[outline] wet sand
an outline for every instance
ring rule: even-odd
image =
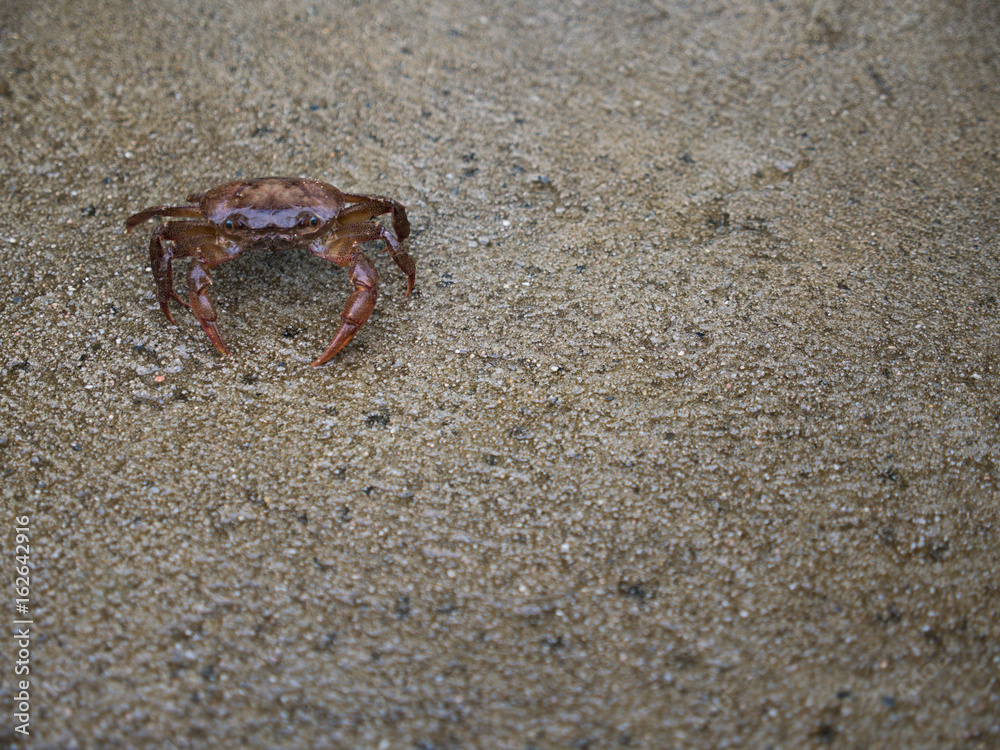
[[[30,740],[13,730],[15,642],[3,639],[0,744],[40,748],[215,747],[353,748],[988,747],[1000,742],[1000,503],[998,357],[1000,274],[1000,6],[992,2],[595,3],[4,3],[0,36],[0,270],[0,486],[6,575],[13,582],[15,517],[30,516]],[[273,174],[307,176],[405,202],[415,231],[406,243],[418,266],[415,294],[385,254],[371,252],[382,279],[374,316],[328,368],[308,367],[334,334],[350,285],[343,271],[304,252],[246,255],[213,271],[212,295],[232,358],[221,359],[186,309],[170,327],[156,305],[146,251],[151,225],[125,235],[125,217],[232,179]]]

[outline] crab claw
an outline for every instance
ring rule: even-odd
[[[403,272],[407,278],[407,287],[406,296],[408,297],[412,293],[415,283],[416,269],[415,264],[411,256],[401,249],[394,252],[390,250],[391,257],[396,264]]]
[[[354,336],[371,315],[375,307],[377,299],[377,272],[369,259],[362,252],[356,252],[352,257],[349,270],[350,278],[356,289],[348,298],[341,314],[342,324],[331,342],[318,358],[312,363],[312,367],[318,367],[330,361]]]
[[[221,336],[220,331],[216,322],[202,319],[199,319],[203,329],[210,340],[216,347],[223,356],[230,356],[230,352],[227,347]]]
[[[203,263],[199,261],[194,261],[189,265],[188,279],[190,306],[193,313],[200,323],[207,336],[223,356],[230,356],[230,353],[221,336],[217,323],[217,314],[210,300],[205,291],[212,282],[208,271]]]

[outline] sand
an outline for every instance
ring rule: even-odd
[[[17,643],[3,639],[0,744],[38,748],[454,748],[991,747],[1000,742],[1000,338],[1000,6],[993,2],[399,2],[120,3],[78,0],[2,5],[0,104],[0,491],[5,579],[14,582],[16,517],[28,516],[31,573],[27,612],[18,616],[8,587],[6,619],[31,618],[28,740],[15,729]],[[152,225],[124,234],[128,215],[232,179],[273,174],[316,177],[353,192],[386,194],[408,205],[418,286],[412,297],[389,257],[371,248],[382,286],[373,318],[328,368],[308,366],[332,337],[351,286],[343,270],[303,252],[248,254],[215,270],[212,292],[232,358],[220,358],[190,313],[176,306],[173,328],[157,308],[146,249]]]

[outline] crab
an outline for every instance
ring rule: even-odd
[[[130,217],[124,224],[129,234],[137,226],[156,217],[182,220],[162,223],[153,231],[150,243],[150,264],[155,282],[157,302],[166,318],[175,325],[169,303],[173,300],[190,309],[222,356],[230,356],[217,324],[217,313],[205,291],[212,282],[208,271],[248,250],[278,251],[302,248],[347,269],[355,291],[349,296],[341,314],[341,325],[333,339],[312,365],[316,367],[326,364],[347,344],[370,317],[376,305],[378,274],[370,259],[360,249],[361,243],[380,241],[407,279],[407,297],[414,289],[416,268],[402,244],[411,232],[404,205],[380,195],[347,194],[322,181],[296,178],[269,177],[229,182],[187,198],[188,205],[150,207]],[[187,302],[173,288],[172,260],[189,257]],[[382,214],[391,214],[393,232],[372,219]]]

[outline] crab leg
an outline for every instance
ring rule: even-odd
[[[209,339],[224,356],[229,356],[230,353],[221,336],[217,323],[217,314],[211,301],[205,291],[212,283],[211,278],[205,263],[200,260],[193,260],[190,264],[188,274],[188,281],[190,304],[193,313],[198,320]]]
[[[236,257],[241,249],[235,244],[219,244],[220,238],[212,225],[203,222],[189,221],[179,221],[161,225],[153,232],[150,244],[150,262],[156,286],[156,295],[162,312],[172,324],[176,325],[168,304],[172,300],[192,309],[209,339],[224,356],[230,354],[222,338],[217,323],[217,314],[205,290],[212,284],[208,270],[213,267]],[[188,300],[183,299],[173,287],[172,259],[192,257],[188,272]]]
[[[371,195],[361,195],[345,194],[344,198],[347,203],[353,203],[357,204],[343,210],[338,218],[338,222],[342,225],[350,225],[370,220],[373,217],[391,212],[394,232],[400,241],[406,240],[410,233],[410,227],[404,205],[385,196]]]
[[[336,232],[328,243],[313,249],[314,254],[343,266],[350,266],[350,276],[356,291],[349,297],[342,314],[342,324],[336,335],[327,348],[312,365],[319,366],[326,363],[346,345],[369,317],[374,308],[377,297],[377,272],[367,257],[356,248],[361,242],[382,241],[396,264],[407,276],[407,295],[411,294],[415,281],[415,265],[411,257],[405,252],[399,239],[377,222],[352,223],[352,224]],[[348,196],[349,200],[353,198],[364,198],[364,196]],[[405,222],[405,213],[399,205],[400,209]]]
[[[131,233],[136,226],[156,217],[170,217],[200,219],[204,219],[204,216],[197,206],[155,206],[140,212],[132,216],[126,220],[125,227],[127,232]]]
[[[184,257],[196,254],[199,246],[214,240],[216,235],[211,225],[199,222],[186,222],[164,223],[153,232],[150,243],[150,263],[156,287],[156,295],[162,312],[172,324],[176,325],[169,308],[169,301],[174,300],[185,306],[191,306],[173,289],[172,259],[180,257]]]
[[[338,233],[338,238],[328,248],[335,248],[342,242],[348,241],[354,243],[373,241],[383,241],[387,250],[395,263],[407,277],[407,297],[414,289],[416,268],[413,259],[404,249],[401,242],[404,235],[398,238],[379,224],[375,222],[354,223],[349,215],[348,227]],[[358,206],[344,212],[350,214]],[[343,222],[343,213],[338,221]],[[407,223],[406,234],[410,230]],[[405,223],[405,212],[402,217]],[[325,253],[320,257],[328,257]]]
[[[320,356],[312,363],[312,367],[318,367],[328,362],[351,340],[360,328],[369,318],[374,310],[377,299],[377,285],[378,275],[373,263],[360,251],[355,251],[350,257],[349,276],[356,289],[348,298],[341,314],[342,323],[334,338]]]

